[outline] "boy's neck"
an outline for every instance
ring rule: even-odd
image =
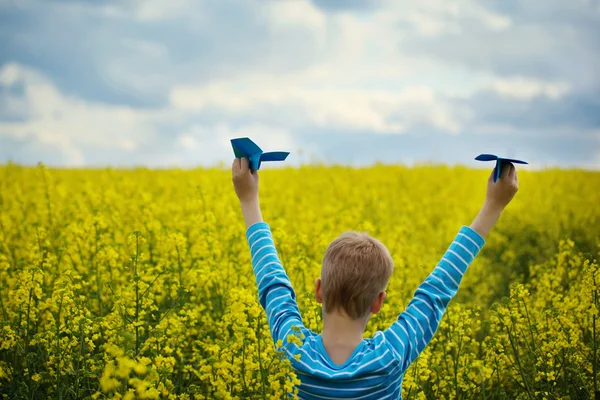
[[[364,333],[368,319],[362,318],[357,320],[353,320],[346,316],[335,313],[323,314],[323,325],[322,338],[323,344],[331,359],[337,364],[343,364],[352,353],[357,346],[362,342]]]

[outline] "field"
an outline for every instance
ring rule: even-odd
[[[296,380],[286,360],[275,352],[257,295],[243,222],[228,170],[58,170],[7,165],[0,169],[0,392],[5,398],[52,399],[106,398],[233,399],[283,398]],[[600,172],[550,170],[531,172],[519,169],[520,190],[487,240],[485,247],[468,271],[431,344],[404,375],[403,399],[590,399],[598,392],[600,327],[598,311],[600,232]],[[367,336],[387,327],[404,308],[421,281],[430,273],[462,224],[469,225],[483,202],[488,171],[432,166],[377,166],[360,169],[315,166],[261,171],[261,203],[265,220],[270,224],[280,256],[295,288],[306,325],[315,331],[321,327],[320,309],[313,297],[314,280],[319,276],[321,259],[328,243],[345,230],[367,231],[388,246],[396,263],[384,308],[369,323]]]

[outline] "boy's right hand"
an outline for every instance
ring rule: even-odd
[[[513,164],[508,163],[503,165],[500,178],[494,184],[493,179],[494,170],[488,179],[486,199],[482,208],[470,227],[478,233],[481,237],[485,239],[500,217],[504,209],[510,202],[518,190],[518,180],[516,170]]]
[[[236,195],[239,199],[247,229],[257,222],[263,221],[258,198],[258,192],[259,182],[258,171],[249,169],[249,160],[246,158],[235,158],[232,164],[232,179]]]
[[[232,179],[234,186],[235,192],[241,203],[245,203],[258,201],[258,188],[259,184],[258,171],[252,170],[249,167],[249,160],[246,158],[234,158],[232,165]]]
[[[516,169],[512,163],[503,163],[503,166],[500,177],[494,184],[493,177],[494,172],[492,171],[488,180],[485,206],[497,210],[503,210],[510,202],[518,191],[518,179]]]

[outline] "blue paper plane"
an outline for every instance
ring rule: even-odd
[[[482,161],[496,161],[496,165],[494,171],[494,184],[499,178],[502,170],[502,166],[503,162],[515,163],[520,164],[529,164],[526,162],[521,160],[511,159],[499,157],[495,155],[489,154],[481,154],[475,158],[475,160]]]
[[[231,139],[233,150],[236,158],[248,158],[250,169],[255,170],[259,170],[262,161],[284,161],[290,153],[288,152],[263,152],[261,148],[250,139],[246,137],[247,138],[241,138]]]

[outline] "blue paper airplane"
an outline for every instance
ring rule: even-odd
[[[502,169],[502,163],[505,162],[523,164],[528,164],[527,162],[520,160],[504,158],[489,154],[481,154],[475,158],[475,160],[482,161],[496,161],[496,165],[494,171],[494,183],[499,179]]]
[[[246,137],[247,138],[241,138],[231,139],[233,150],[236,158],[248,158],[250,169],[255,170],[259,170],[262,161],[284,161],[290,153],[288,152],[263,152],[261,148],[256,145],[253,141]]]

